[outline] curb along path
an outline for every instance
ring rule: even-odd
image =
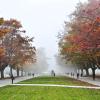
[[[75,86],[65,85],[61,85],[49,84],[9,84],[12,86],[41,86],[54,87],[59,87],[72,88],[79,88],[92,89],[100,89],[100,87],[96,87],[86,86]]]

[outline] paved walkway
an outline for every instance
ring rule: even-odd
[[[6,86],[7,85],[11,85],[11,79],[2,79],[4,80],[0,80],[0,87]],[[15,83],[25,80],[32,78],[32,76],[26,76],[22,77],[19,77],[15,78],[14,83]]]
[[[87,82],[94,85],[97,85],[100,86],[100,79],[99,78],[96,78],[95,82],[91,77],[81,77],[78,80],[84,81],[84,82]],[[4,79],[4,80],[0,80],[0,87],[6,86],[6,85],[13,85],[11,84],[11,79]],[[14,83],[20,82],[19,81],[23,81],[23,80],[26,80],[32,78],[32,76],[19,77],[15,78]],[[84,86],[65,86],[65,85],[58,85],[58,86],[60,86],[60,87],[81,87],[81,88],[84,88]],[[38,86],[38,84],[33,84],[35,86],[35,85]],[[48,86],[48,84],[46,84],[46,86]],[[89,88],[89,87],[85,87],[85,88]],[[73,78],[77,79],[76,77]],[[50,83],[49,86],[51,86]],[[52,86],[55,86],[55,85],[52,85]],[[69,76],[70,78],[71,76]],[[98,87],[99,90],[99,87]],[[18,85],[18,84],[17,84]],[[41,85],[41,84],[40,84]],[[42,85],[43,85],[43,84]],[[45,85],[45,84],[44,84]],[[57,86],[57,85],[56,85]],[[93,88],[93,87],[92,88]],[[97,88],[97,87],[96,87]]]
[[[92,89],[100,89],[100,87],[96,87],[86,86],[74,86],[66,85],[62,85],[50,84],[12,84],[10,85],[19,86],[41,86],[54,87],[59,87],[72,88],[79,88]]]
[[[89,83],[95,85],[100,86],[100,78],[96,78],[94,81],[92,77],[79,77],[79,79],[77,79],[75,76],[74,79],[80,80],[81,81]],[[74,77],[69,76],[67,76],[72,78]]]

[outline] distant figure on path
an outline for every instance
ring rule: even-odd
[[[55,73],[53,69],[51,72],[51,75],[55,77]]]
[[[74,73],[72,75],[74,78]]]
[[[81,78],[83,75],[83,73],[81,73]]]
[[[77,73],[77,79],[79,79],[79,73]]]
[[[33,72],[32,76],[33,74],[33,78],[35,74]]]
[[[73,73],[71,71],[71,76],[73,76]]]
[[[13,75],[11,75],[12,85],[13,83],[14,78],[15,79]]]
[[[54,73],[54,78],[55,76],[55,71]]]

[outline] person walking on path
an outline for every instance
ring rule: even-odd
[[[77,73],[77,79],[79,79],[79,73]]]
[[[15,79],[13,75],[11,75],[11,80],[13,85],[13,80]]]
[[[33,78],[35,74],[33,72],[32,76],[33,74]]]
[[[55,73],[53,69],[51,72],[51,76],[54,76],[55,78]]]

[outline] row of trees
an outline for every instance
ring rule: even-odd
[[[59,36],[59,47],[60,53],[66,61],[69,61],[76,65],[78,68],[79,69],[83,70],[84,68],[86,71],[88,76],[88,69],[91,68],[92,70],[93,75],[93,79],[95,79],[95,70],[98,68],[100,68],[100,0],[88,0],[88,2],[84,3],[79,2],[75,10],[71,15],[70,17],[70,21],[69,22],[65,22],[65,26],[63,34],[61,33]]]
[[[12,76],[12,69],[16,69],[17,73],[17,76],[19,76],[19,70],[23,70],[24,65],[27,64],[36,62],[36,51],[35,47],[32,46],[32,44],[33,38],[29,38],[28,36],[22,35],[26,32],[25,30],[21,30],[22,28],[22,26],[20,22],[14,19],[6,20],[4,18],[0,18],[0,68],[1,78],[4,78],[4,70],[9,64],[10,68],[10,73]]]

